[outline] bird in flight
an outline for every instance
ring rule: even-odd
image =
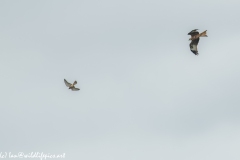
[[[190,50],[196,55],[198,55],[197,44],[198,46],[199,38],[202,37],[207,37],[207,30],[199,34],[198,30],[197,32],[198,29],[195,29],[188,33],[188,35],[191,35],[191,38],[188,40],[191,40],[190,46]]]
[[[77,81],[73,81],[75,82],[72,84],[66,81],[66,79],[64,79],[65,85],[68,87],[70,87],[68,88],[73,90],[71,91],[76,91],[81,90],[79,88],[75,88],[74,84],[75,86],[77,83]]]

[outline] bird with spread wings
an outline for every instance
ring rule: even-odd
[[[190,50],[196,55],[197,55],[199,54],[197,48],[197,46],[199,42],[200,37],[207,37],[207,30],[199,34],[198,30],[197,32],[198,29],[195,29],[188,33],[188,35],[191,35],[191,38],[188,40],[191,40],[190,46]]]
[[[76,91],[81,90],[79,88],[75,88],[75,86],[73,86],[77,84],[77,81],[73,81],[75,82],[72,84],[68,82],[66,82],[68,81],[64,79],[65,84],[68,88],[69,86],[69,89],[73,90],[71,91]]]

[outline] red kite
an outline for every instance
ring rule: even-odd
[[[196,55],[198,55],[197,44],[198,46],[199,38],[202,37],[207,37],[207,32],[206,34],[207,30],[199,34],[198,30],[197,32],[198,29],[194,29],[196,30],[193,30],[187,34],[192,36],[191,37],[189,40],[192,40],[190,44],[190,50]]]
[[[77,83],[77,81],[73,81],[75,82],[72,84],[68,82],[64,79],[65,85],[68,87],[70,87],[68,88],[73,90],[71,91],[76,91],[81,90],[79,88],[75,88],[74,84],[75,86]]]

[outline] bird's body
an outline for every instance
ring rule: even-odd
[[[198,45],[200,37],[207,37],[207,30],[199,34],[200,33],[196,30],[198,29],[195,29],[188,33],[188,35],[191,35],[191,38],[188,40],[191,40],[191,42],[189,46],[190,46],[190,50],[196,55],[198,55],[197,45]]]
[[[75,86],[77,83],[77,81],[73,81],[75,82],[72,84],[68,82],[64,79],[65,84],[68,88],[69,86],[69,89],[73,90],[71,91],[76,91],[81,90],[79,88],[75,88],[74,84]]]

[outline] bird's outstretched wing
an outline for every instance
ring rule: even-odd
[[[198,55],[197,44],[198,46],[199,38],[196,39],[191,41],[190,46],[190,50],[196,55]]]
[[[70,87],[72,84],[68,82],[64,79],[65,85],[68,87]]]
[[[72,90],[73,91],[77,91],[81,89],[73,87]]]

